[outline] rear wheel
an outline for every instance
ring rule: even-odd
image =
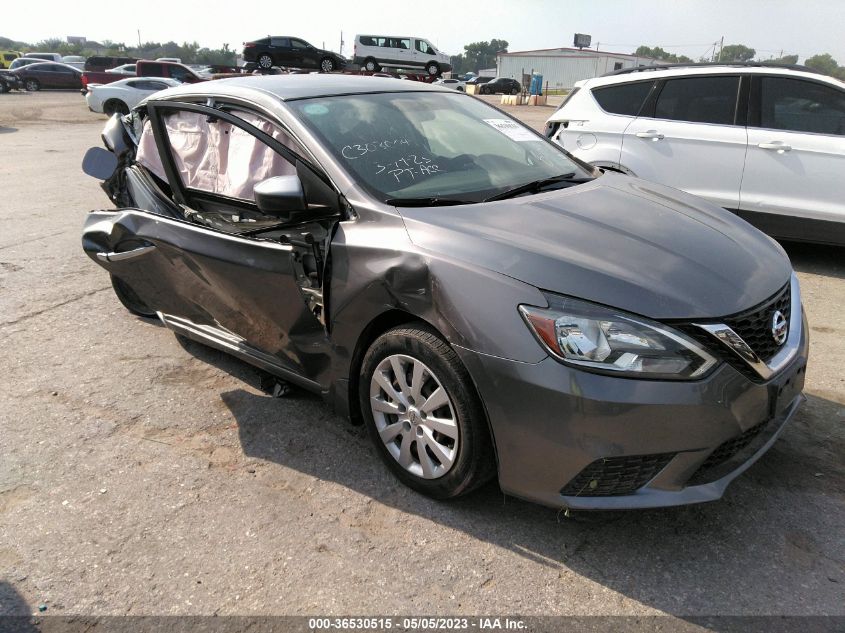
[[[359,385],[359,402],[373,441],[382,460],[403,483],[423,494],[442,499],[455,497],[469,492],[489,480],[496,473],[492,444],[483,409],[470,377],[454,350],[433,330],[422,324],[397,327],[380,336],[371,346],[363,360]]]
[[[268,54],[265,53],[260,55],[257,60],[257,63],[259,67],[264,69],[268,69],[272,67],[273,63],[272,57]]]
[[[367,72],[377,72],[381,70],[381,68],[374,58],[369,58],[365,60],[364,67]]]
[[[123,115],[129,114],[129,109],[126,103],[118,99],[111,99],[104,104],[103,109],[104,114],[111,116],[116,113]]]
[[[40,82],[35,79],[27,79],[24,84],[25,90],[30,91],[38,91],[40,88]]]
[[[128,284],[116,276],[111,275],[111,281],[114,292],[121,303],[129,312],[137,316],[148,318],[156,318],[156,312],[148,307],[138,296]]]
[[[510,94],[513,95],[517,95],[519,92],[519,90],[515,87],[511,89]]]
[[[0,94],[5,93],[10,91],[10,87],[7,85],[5,81],[0,80]]]

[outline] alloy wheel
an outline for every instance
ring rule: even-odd
[[[374,371],[370,384],[370,404],[376,428],[382,441],[393,458],[409,473],[425,479],[436,479],[448,473],[457,458],[460,437],[455,410],[448,393],[429,367],[413,357],[401,354],[394,354],[383,359]]]

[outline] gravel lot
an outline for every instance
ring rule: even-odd
[[[80,173],[81,154],[98,141],[104,117],[89,113],[78,92],[0,94],[0,373],[4,378],[0,398],[0,613],[30,613],[45,604],[48,614],[470,614],[491,613],[612,615],[845,614],[845,431],[845,249],[786,244],[800,277],[813,336],[806,405],[772,450],[733,485],[720,503],[659,511],[565,515],[502,495],[494,484],[457,503],[433,502],[399,486],[378,460],[363,431],[338,418],[317,399],[302,393],[276,400],[261,392],[258,371],[222,354],[179,339],[159,325],[130,316],[113,296],[106,274],[81,252],[80,231],[85,213],[108,203],[97,182]],[[539,127],[551,108],[510,108]]]

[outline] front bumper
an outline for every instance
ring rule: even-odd
[[[808,350],[807,326],[804,320],[798,352],[791,362],[767,382],[754,382],[726,363],[701,380],[692,382],[625,379],[579,371],[548,358],[536,364],[516,362],[457,348],[474,381],[486,408],[497,451],[500,487],[506,493],[557,508],[588,509],[623,509],[673,506],[720,499],[728,484],[769,449],[805,398],[802,393]]]
[[[24,85],[22,80],[16,75],[10,73],[3,75],[2,80],[6,83],[10,90],[23,90]]]

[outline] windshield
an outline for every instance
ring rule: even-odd
[[[568,174],[583,178],[591,175],[560,149],[538,134],[479,100],[459,94],[432,92],[401,92],[330,97],[288,102],[291,107],[351,174],[381,201],[426,198],[443,198],[477,202],[526,183]]]

